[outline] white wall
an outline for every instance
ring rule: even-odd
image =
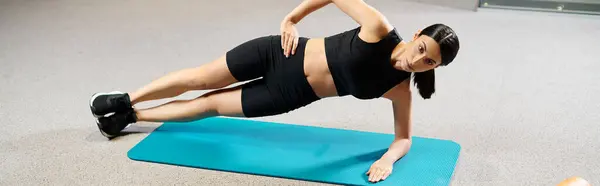
[[[410,1],[419,2],[423,3],[432,4],[449,7],[463,9],[476,11],[479,3],[479,0],[407,0]]]

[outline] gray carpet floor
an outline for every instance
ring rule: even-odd
[[[115,90],[132,91],[168,72],[209,62],[240,43],[259,36],[279,33],[279,21],[301,1],[267,0],[196,1],[186,0],[77,1],[71,0],[34,1],[0,0],[0,149],[0,185],[326,185],[309,182],[138,162],[127,159],[126,152],[145,137],[147,133],[132,134],[108,141],[99,134],[88,108],[88,99],[94,92]],[[600,184],[600,143],[600,90],[599,81],[600,17],[486,9],[474,12],[395,0],[367,1],[385,14],[407,40],[418,30],[430,24],[441,22],[451,26],[459,33],[462,48],[454,63],[437,71],[437,93],[432,100],[423,100],[415,94],[414,113],[414,135],[448,139],[461,143],[463,150],[451,185],[553,185],[570,176],[581,176],[595,185]],[[390,102],[383,100],[361,101],[348,97],[326,99],[285,115],[257,118],[261,120],[389,133],[393,132]],[[306,17],[298,26],[300,34],[307,37],[323,37],[353,28],[357,25],[334,6],[329,6]],[[139,123],[130,130],[150,131],[160,123]],[[187,99],[205,92],[188,92],[174,99]],[[171,99],[145,102],[137,107],[153,106]]]

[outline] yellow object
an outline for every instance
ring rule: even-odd
[[[591,186],[587,181],[582,178],[578,177],[571,177],[559,183],[557,186]]]

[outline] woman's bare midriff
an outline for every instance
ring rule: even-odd
[[[312,39],[309,39],[306,45],[304,60],[304,69],[305,75],[314,92],[315,92],[317,96],[322,98],[336,96],[337,94],[336,88],[333,79],[329,70],[325,53],[324,40],[323,38],[316,38]]]

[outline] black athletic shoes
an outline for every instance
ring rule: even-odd
[[[94,94],[90,100],[90,108],[93,114],[97,119],[111,113],[122,112],[127,110],[131,108],[131,104],[130,99],[128,94],[117,91],[106,93],[98,93]]]
[[[126,127],[131,123],[135,123],[137,119],[128,94],[116,91],[112,92],[106,93],[98,93],[94,94],[90,100],[90,108],[93,115],[97,118],[96,123],[101,133],[106,137],[110,139],[115,137]]]
[[[122,112],[118,112],[112,115],[105,117],[101,117],[96,120],[97,125],[99,129],[102,134],[103,135],[108,138],[111,139],[118,136],[122,130],[130,124],[135,123],[137,119],[135,115],[135,113],[133,109],[129,109],[127,110]]]

